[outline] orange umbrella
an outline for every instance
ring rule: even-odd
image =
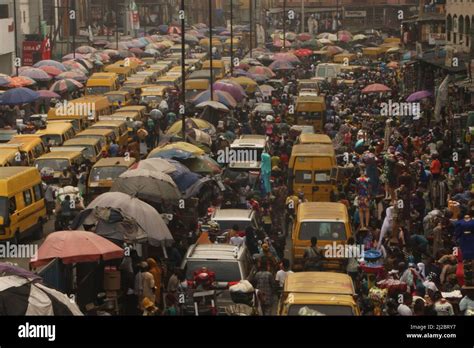
[[[362,93],[368,94],[369,93],[379,93],[390,92],[391,90],[390,88],[382,84],[379,84],[375,83],[377,84],[372,84],[365,87],[362,91]]]
[[[31,86],[37,83],[32,79],[28,77],[24,76],[14,76],[16,77],[12,77],[11,82],[6,86],[12,88]]]
[[[119,259],[123,257],[124,253],[123,249],[110,241],[94,233],[86,231],[60,231],[49,234],[38,250],[37,254],[32,259],[30,263],[34,267],[38,267],[48,263],[55,258],[59,258],[64,264],[68,264],[84,262],[95,262],[102,259],[105,260]]]

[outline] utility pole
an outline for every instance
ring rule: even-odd
[[[233,42],[234,38],[233,33],[233,0],[230,0],[230,33],[231,38],[230,47],[231,65],[230,72],[231,72],[231,76],[233,76],[234,58]]]
[[[185,110],[186,101],[185,92],[185,57],[186,59],[185,50],[185,0],[181,0],[181,10],[179,14],[181,21],[181,72],[182,76],[181,81],[182,84],[181,89],[181,101],[182,105],[180,109],[181,114],[182,118],[182,133],[183,139],[186,143],[185,123],[186,119]]]
[[[76,51],[75,53],[76,47],[76,14],[75,1],[73,0],[72,2],[72,6],[70,6],[70,10],[68,14],[70,21],[69,20],[70,26],[70,30],[72,30],[73,42],[72,40],[73,57],[75,60],[76,56]],[[71,26],[72,23],[72,28]]]
[[[14,64],[16,68],[16,76],[20,75],[19,74],[19,66],[18,62],[19,56],[18,58],[19,53],[18,46],[18,39],[17,20],[17,11],[16,0],[13,0],[13,9],[14,15],[13,13],[14,23],[14,28],[15,34],[14,32],[15,50],[15,57]]]
[[[283,43],[282,48],[283,46],[283,51],[286,51],[286,22],[287,18],[286,7],[286,0],[283,0]]]
[[[115,27],[116,45],[116,49],[118,50],[119,37],[118,28],[118,0],[117,0],[113,3],[115,3]]]
[[[249,0],[249,9],[250,31],[249,35],[250,43],[249,45],[250,49],[250,58],[252,58],[253,42],[253,34],[252,36],[253,28],[253,19],[252,0]],[[253,0],[255,1],[257,0]]]
[[[305,29],[305,0],[301,0],[301,33],[303,33]]]
[[[209,56],[210,62],[210,100],[213,101],[214,92],[213,83],[213,55],[212,48],[213,48],[212,41],[213,37],[212,28],[212,1],[214,0],[210,0],[208,1],[209,9],[209,48],[210,58]]]

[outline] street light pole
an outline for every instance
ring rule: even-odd
[[[208,4],[209,6],[209,42],[210,62],[210,100],[213,101],[214,92],[213,83],[213,57],[212,46],[213,48],[212,41],[213,36],[212,31],[212,1],[214,0],[209,0]]]
[[[73,11],[72,26],[72,28],[71,27],[71,15],[72,14],[68,13],[69,19],[69,24],[70,29],[72,29],[73,40],[72,43],[73,53],[73,57],[75,60],[76,56],[76,51],[75,53],[76,47],[76,14],[75,1],[73,1],[72,4],[72,6],[70,6],[71,11]]]
[[[233,31],[233,0],[230,0],[230,37],[231,35],[230,49],[231,63],[230,68],[231,76],[233,76],[234,57],[233,44],[233,38],[234,40]]]
[[[118,50],[119,35],[118,30],[118,1],[119,0],[115,1],[115,27],[116,45],[116,49]]]
[[[286,21],[287,17],[286,8],[286,0],[283,0],[283,43],[282,48],[283,46],[283,51],[286,51]],[[305,0],[301,0],[303,1]]]
[[[19,65],[17,62],[18,57],[19,53],[18,46],[18,39],[17,20],[17,11],[16,0],[13,0],[13,9],[14,15],[13,13],[14,23],[14,29],[15,53],[15,57],[14,64],[16,68],[16,76],[20,75],[19,74]]]
[[[185,122],[186,117],[185,112],[186,99],[185,96],[185,81],[186,83],[185,76],[185,37],[185,0],[181,0],[181,11],[180,15],[181,19],[181,72],[182,76],[181,80],[182,84],[181,89],[181,99],[182,105],[180,110],[182,117],[182,133],[183,139],[186,143]]]
[[[250,31],[249,35],[250,37],[250,58],[252,58],[253,42],[253,13],[252,4],[252,0],[249,0],[249,9]],[[253,0],[255,1],[257,0]]]
[[[301,33],[303,33],[305,28],[305,0],[301,0]]]

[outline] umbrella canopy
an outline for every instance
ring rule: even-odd
[[[9,263],[0,262],[0,277],[10,275],[20,276],[21,277],[33,280],[34,281],[38,280],[42,280],[42,277],[30,271],[28,271],[22,268]]]
[[[246,96],[245,90],[239,84],[234,81],[230,80],[219,80],[213,84],[213,87],[215,91],[223,91],[228,93],[238,102],[242,101]]]
[[[295,56],[300,57],[305,57],[309,56],[313,54],[313,51],[308,49],[299,49],[294,52]]]
[[[333,41],[332,41],[328,39],[323,39],[325,38],[319,40],[320,45],[321,44],[326,45],[333,45]]]
[[[261,92],[264,96],[271,96],[272,92],[276,89],[275,88],[269,85],[260,85],[259,88]]]
[[[31,262],[32,266],[37,267],[45,265],[55,258],[59,258],[65,264],[69,264],[87,262],[95,262],[101,260],[109,260],[122,258],[124,254],[123,249],[106,239],[92,232],[84,231],[60,231],[49,234],[39,248],[37,253]]]
[[[253,74],[256,75],[263,75],[267,77],[268,78],[272,78],[276,76],[276,75],[269,67],[259,66],[252,66],[248,71]]]
[[[0,74],[0,86],[5,86],[10,84],[11,82],[11,77],[7,75],[3,74]]]
[[[85,45],[86,46],[81,46],[77,48],[76,48],[75,52],[80,54],[84,54],[93,53],[97,51],[97,49],[93,47]]]
[[[21,87],[20,88],[16,88],[8,90],[0,96],[0,104],[5,105],[12,105],[27,104],[32,103],[39,99],[40,95],[36,92],[30,89]]]
[[[71,53],[62,57],[62,61],[66,61],[76,59],[81,59],[85,58],[85,55],[78,53]]]
[[[171,177],[167,174],[155,171],[151,171],[146,169],[137,169],[127,171],[121,174],[114,182],[111,189],[111,192],[121,192],[140,199],[151,202],[158,203],[171,202],[176,204],[181,197],[180,191]]]
[[[57,81],[50,87],[50,91],[52,91],[61,94],[67,92],[71,92],[84,87],[83,86],[80,82],[79,82],[72,79],[64,79],[62,80]]]
[[[360,92],[365,93],[377,93],[390,92],[391,90],[390,88],[382,84],[372,84],[367,86]]]
[[[216,129],[212,124],[205,120],[197,118],[186,118],[185,123],[185,129],[188,130],[195,128],[195,129],[199,129],[205,132],[210,135],[214,135],[216,133]],[[182,128],[182,121],[178,121],[171,125],[166,132],[167,135],[175,135],[181,132]]]
[[[49,81],[51,80],[51,76],[41,69],[37,68],[29,68],[21,71],[20,76],[23,76],[28,77],[36,81]]]
[[[286,70],[292,70],[296,68],[290,63],[290,62],[282,60],[277,60],[270,64],[269,68],[270,68],[275,71]]]
[[[181,29],[177,26],[172,26],[168,28],[167,33],[170,34],[181,34]]]
[[[106,49],[102,51],[103,53],[108,55],[110,57],[118,56],[118,54],[119,54],[117,50],[111,49]]]
[[[113,43],[110,43],[105,46],[107,49],[118,50],[127,50],[128,48],[128,46],[123,42],[119,42],[118,44],[115,42],[111,42]]]
[[[361,41],[367,39],[367,36],[363,34],[356,34],[358,35],[353,36],[353,41]]]
[[[173,164],[166,160],[161,158],[148,158],[150,159],[145,159],[138,162],[136,169],[142,169],[147,170],[153,172],[159,172],[169,174],[175,171],[176,171],[176,166],[173,165]]]
[[[7,85],[7,87],[14,88],[22,87],[31,86],[36,84],[36,81],[28,77],[24,76],[16,76],[11,78],[11,82]]]
[[[68,72],[64,72],[56,76],[56,80],[72,79],[82,83],[84,83],[88,80],[87,76],[77,71],[66,71]]]
[[[88,70],[92,69],[94,66],[94,65],[90,60],[86,59],[76,59],[75,61],[82,65],[83,66]]]
[[[34,63],[34,67],[39,68],[45,66],[52,66],[62,71],[66,71],[66,67],[61,63],[54,60],[43,60],[41,61],[40,61],[35,64]]]
[[[231,80],[236,82],[244,88],[247,93],[254,93],[258,87],[257,82],[248,77],[240,76],[241,77],[231,78]]]
[[[98,219],[96,215],[105,210],[100,208],[112,208],[135,224],[134,225],[138,229],[129,229],[131,228],[119,229],[114,228],[102,229],[96,227],[96,233],[106,238],[119,241],[142,242],[148,241],[151,246],[158,246],[171,245],[173,238],[168,228],[160,214],[150,205],[136,198],[120,192],[107,192],[94,199],[76,219],[73,224],[73,229]]]
[[[221,103],[225,105],[230,108],[235,108],[237,104],[237,101],[228,93],[224,91],[214,91],[213,94],[213,100]],[[197,105],[205,101],[209,101],[211,97],[211,94],[209,90],[207,90],[202,92],[195,96],[192,100],[193,104]]]
[[[406,100],[408,102],[415,102],[425,98],[431,97],[433,96],[431,92],[426,90],[421,90],[423,91],[418,91],[411,94]]]
[[[285,46],[286,47],[291,47],[291,42],[287,40],[286,39],[283,45],[283,40],[277,38],[273,40],[273,46],[280,48]]]
[[[120,50],[119,49],[118,54],[121,58],[128,58],[135,57],[135,54],[132,52],[128,50]]]
[[[214,161],[210,156],[204,155],[206,156],[201,156],[184,160],[183,162],[192,172],[205,175],[212,174],[221,174],[222,170],[218,163]]]
[[[54,92],[47,90],[39,90],[37,91],[41,99],[48,99],[55,98],[59,99],[60,97],[60,95]]]
[[[273,114],[274,112],[274,111],[271,104],[269,103],[258,103],[255,107],[253,111],[261,113],[268,113]]]
[[[87,75],[89,70],[77,61],[74,60],[64,61],[64,65],[68,71],[76,70],[82,72],[82,73]]]
[[[228,107],[221,103],[214,101],[206,101],[196,105],[197,110],[198,109],[203,109],[207,107],[209,107],[216,110],[224,112],[228,112],[230,111]]]
[[[79,316],[83,315],[75,302],[71,300],[68,296],[31,279],[16,275],[0,276],[0,316],[31,316],[35,315],[44,316]]]
[[[300,60],[295,54],[287,52],[288,53],[276,53],[273,57],[273,58],[275,61],[280,60],[289,62],[293,64],[297,64],[301,62]]]
[[[326,54],[332,56],[341,53],[345,52],[343,51],[345,50],[340,47],[336,46],[328,46],[322,49],[327,52],[326,53]]]
[[[204,155],[205,153],[203,150],[196,146],[189,143],[183,142],[176,142],[161,146],[153,150],[150,154],[149,158],[157,157],[161,157],[159,156],[150,156],[153,154],[159,154],[160,152],[164,152],[168,150],[179,150],[184,151],[190,153],[195,156]]]
[[[297,37],[298,40],[303,41],[307,41],[312,39],[312,35],[308,33],[300,33]]]

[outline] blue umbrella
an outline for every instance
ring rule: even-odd
[[[148,158],[161,158],[170,159],[174,158],[179,159],[186,159],[190,158],[195,157],[193,153],[179,149],[167,149],[150,155]]]
[[[190,171],[186,166],[179,162],[175,160],[168,159],[167,161],[171,163],[172,165],[176,167],[175,171],[169,174],[178,187],[181,192],[183,192],[196,183],[201,177],[200,175]]]
[[[5,105],[11,105],[26,104],[35,102],[41,96],[36,92],[27,88],[21,87],[20,88],[16,88],[8,90],[0,96],[0,104]]]

